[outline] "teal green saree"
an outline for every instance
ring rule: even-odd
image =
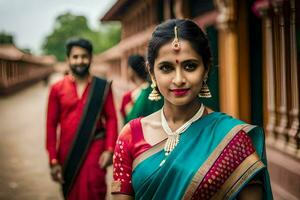
[[[122,104],[121,113],[123,114],[124,120],[124,124],[128,123],[131,120],[142,116],[146,116],[151,114],[161,108],[163,104],[163,100],[155,101],[149,101],[148,97],[152,90],[148,83],[147,85],[143,86],[140,87],[130,93],[131,97],[131,98],[126,101],[123,100]]]
[[[264,134],[261,128],[249,125],[222,113],[215,112],[205,116],[192,124],[185,132],[181,134],[179,143],[169,156],[165,157],[163,149],[165,140],[140,155],[134,160],[133,165],[132,182],[135,195],[135,199],[155,199],[159,200],[196,199],[235,199],[240,190],[245,186],[258,178],[264,189],[264,200],[272,199],[272,195],[267,168],[267,162],[265,153],[264,138]]]

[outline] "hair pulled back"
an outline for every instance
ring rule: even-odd
[[[128,64],[139,77],[144,80],[148,80],[147,79],[148,74],[145,66],[145,61],[144,57],[138,54],[133,54],[135,55],[130,55],[128,59]]]
[[[148,49],[147,58],[149,65],[151,73],[153,73],[154,64],[156,57],[157,59],[159,49],[165,44],[174,40],[175,35],[174,31],[174,27],[177,26],[178,30],[178,37],[179,39],[188,41],[195,52],[199,54],[202,58],[205,69],[208,70],[210,67],[212,58],[210,49],[207,37],[201,29],[196,23],[191,20],[185,19],[171,19],[157,26],[152,34],[152,38],[150,40],[148,44]]]

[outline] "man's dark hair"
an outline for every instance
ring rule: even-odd
[[[145,66],[145,61],[144,57],[138,54],[134,54],[134,55],[129,56],[128,60],[128,64],[138,76],[144,80],[148,79],[147,78],[148,73]]]
[[[87,50],[90,56],[92,56],[93,48],[93,47],[90,41],[86,39],[82,38],[70,38],[72,39],[68,39],[65,46],[66,48],[66,53],[69,58],[70,54],[70,53],[73,47],[75,46],[83,48]]]

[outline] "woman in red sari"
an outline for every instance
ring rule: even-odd
[[[209,89],[206,83],[211,62],[211,54],[207,38],[201,29],[192,20],[169,20],[156,27],[148,46],[148,66],[152,81],[156,85],[151,94],[152,99],[158,98],[161,94],[164,98],[164,104],[162,109],[146,117],[132,120],[120,133],[116,146],[114,156],[114,180],[112,190],[115,199],[162,199],[166,200],[189,199],[273,199],[270,185],[264,146],[264,134],[261,128],[247,124],[223,113],[213,111],[203,105],[198,97],[211,97]]]

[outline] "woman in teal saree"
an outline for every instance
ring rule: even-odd
[[[197,96],[209,97],[210,95],[206,82],[211,57],[206,37],[199,27],[193,22],[189,20],[169,20],[156,28],[149,43],[148,54],[149,69],[153,83],[158,86],[151,92],[153,99],[158,99],[161,94],[164,98],[164,104],[162,109],[148,116],[132,120],[123,129],[119,136],[115,150],[112,192],[114,199],[164,199],[168,200],[189,199],[272,199],[272,195],[266,161],[264,142],[264,134],[261,128],[247,124],[223,113],[213,111],[203,105]]]

